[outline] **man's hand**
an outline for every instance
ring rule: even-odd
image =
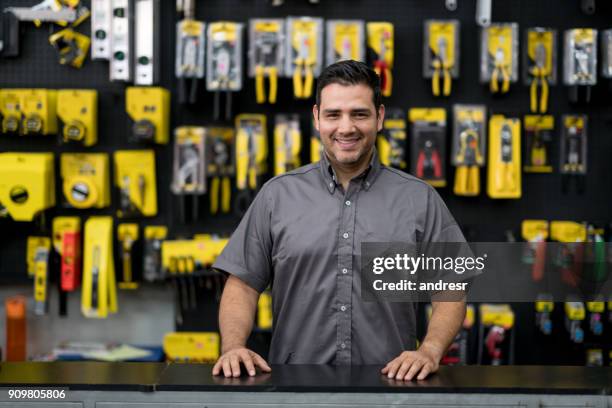
[[[388,363],[381,371],[382,374],[386,374],[389,378],[394,378],[398,380],[411,380],[416,376],[416,380],[424,380],[429,374],[437,371],[439,367],[439,362],[442,356],[440,352],[423,344],[417,351],[404,351],[397,357]]]
[[[214,366],[212,372],[213,375],[220,375],[222,370],[225,377],[238,377],[241,375],[240,364],[243,363],[249,376],[256,376],[256,367],[258,367],[264,372],[271,372],[271,369],[265,360],[258,354],[244,347],[238,347],[226,351],[218,360]]]

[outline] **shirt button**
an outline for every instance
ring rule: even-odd
[[[343,238],[346,239],[349,237],[349,234],[345,232],[343,235]]]
[[[348,272],[349,271],[345,268],[343,268],[342,271],[343,274],[347,274]]]
[[[346,206],[350,206],[351,205],[351,201],[348,200],[345,202]]]
[[[342,305],[340,308],[342,312],[345,312],[347,308],[345,307],[347,306]]]
[[[333,188],[334,187],[334,183],[332,182],[330,182],[329,185],[330,188]]]
[[[341,343],[340,346],[343,350],[344,349],[346,348],[346,344],[345,343]]]

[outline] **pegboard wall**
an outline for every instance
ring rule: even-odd
[[[196,0],[196,18],[207,22],[225,20],[245,22],[254,17],[318,16],[327,19],[362,19],[368,21],[391,21],[395,26],[395,58],[393,96],[384,100],[386,107],[398,107],[406,111],[413,107],[444,107],[452,120],[451,110],[454,103],[487,104],[488,114],[501,113],[522,118],[529,111],[529,90],[520,79],[504,97],[491,97],[488,87],[479,83],[479,54],[480,30],[474,22],[476,0],[458,0],[458,8],[455,12],[446,11],[443,0],[321,0],[316,6],[305,0],[286,0],[282,7],[272,7],[268,0]],[[504,241],[506,230],[518,231],[522,219],[532,218],[585,221],[607,226],[612,220],[612,87],[600,82],[589,105],[573,106],[568,101],[567,88],[558,84],[550,89],[550,113],[555,115],[557,130],[561,114],[582,113],[589,115],[589,170],[584,193],[562,193],[561,178],[556,169],[554,174],[524,174],[523,195],[520,200],[491,200],[483,192],[476,198],[456,197],[452,192],[452,183],[439,191],[459,223],[472,241]],[[0,135],[0,151],[50,151],[56,153],[57,198],[60,194],[58,153],[63,152],[89,151],[110,153],[122,149],[150,148],[127,143],[129,126],[125,105],[125,84],[109,82],[108,62],[87,60],[81,70],[58,65],[56,51],[47,43],[52,25],[46,24],[39,28],[24,22],[21,29],[21,55],[14,59],[0,59],[0,88],[96,88],[99,93],[99,143],[88,149],[72,145],[60,146],[54,137],[21,137]],[[520,27],[520,47],[525,38],[524,31],[527,27],[542,26],[555,28],[558,32],[557,56],[562,55],[562,31],[578,27],[611,28],[612,3],[598,0],[596,14],[588,16],[581,13],[579,0],[505,0],[493,2],[493,22],[518,22]],[[453,81],[452,97],[445,99],[433,98],[429,81],[422,78],[423,20],[432,18],[460,20],[461,52],[460,79]],[[230,234],[240,220],[235,215],[212,216],[208,214],[208,198],[201,199],[200,219],[187,225],[179,222],[177,202],[169,190],[172,171],[172,146],[153,146],[157,159],[158,217],[140,221],[141,226],[159,224],[169,225],[171,237],[191,236],[195,232]],[[161,85],[172,92],[171,130],[180,125],[234,125],[212,120],[213,94],[201,88],[197,105],[181,106],[176,102],[177,83],[174,77],[175,25],[177,21],[174,1],[161,0]],[[256,105],[254,79],[246,78],[242,92],[233,95],[233,113],[264,113],[268,115],[268,135],[272,134],[273,116],[278,113],[300,113],[303,137],[310,137],[310,111],[314,100],[300,101],[293,99],[291,78],[280,79],[277,105]],[[39,233],[38,226],[2,220],[0,226],[0,284],[26,282],[25,251],[27,236]],[[81,214],[83,220],[91,214],[114,215],[118,196],[115,191],[112,206],[104,210],[84,211],[55,208],[48,216]],[[186,321],[186,327],[200,329],[216,325],[216,310]],[[0,9],[14,5],[31,6],[40,0],[0,0]],[[89,35],[89,21],[78,30]],[[553,151],[559,152],[558,136],[553,144]],[[303,162],[307,162],[309,151],[302,152]],[[454,180],[451,168],[448,180]],[[558,73],[563,71],[558,60]],[[245,45],[243,61],[247,61]]]

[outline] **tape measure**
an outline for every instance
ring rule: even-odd
[[[99,194],[98,190],[91,179],[87,177],[75,176],[65,180],[63,191],[67,202],[72,206],[79,209],[84,209],[93,207],[97,203]]]

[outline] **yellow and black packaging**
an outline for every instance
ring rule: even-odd
[[[286,75],[293,78],[293,85],[294,97],[298,99],[309,99],[312,95],[314,83],[314,78],[320,74],[323,63],[323,21],[321,18],[303,17],[289,17],[287,20],[287,32],[285,68]]]
[[[161,248],[162,242],[166,239],[168,231],[166,226],[153,225],[144,227],[144,239],[145,239],[143,251],[143,279],[148,282],[153,282],[162,280],[164,276],[162,272],[161,255]]]
[[[387,97],[391,96],[393,79],[392,78],[392,71],[394,63],[394,27],[392,23],[388,22],[370,22],[366,23],[367,37],[368,55],[372,55],[370,63],[381,79],[381,91],[383,96]]]
[[[482,105],[453,105],[453,112],[454,121],[453,128],[452,163],[456,168],[454,187],[454,194],[461,196],[476,196],[480,194],[480,167],[485,166],[486,144],[486,107]]]
[[[154,150],[126,150],[124,151],[115,151],[114,156],[115,167],[114,172],[115,177],[114,183],[119,192],[119,208],[116,215],[120,218],[139,217],[151,217],[157,215],[157,197],[155,155]]]
[[[299,115],[295,114],[291,115],[280,114],[275,116],[274,139],[274,147],[275,151],[274,162],[274,174],[277,175],[283,174],[300,166],[300,154],[302,146],[302,141],[299,119]]]
[[[587,123],[588,119],[586,115],[562,115],[562,121],[561,144],[561,165],[560,172],[563,174],[586,174],[587,170]]]
[[[427,20],[424,26],[423,71],[423,77],[431,80],[432,94],[435,96],[449,96],[451,92],[452,79],[459,76],[460,25],[458,20]]]
[[[446,166],[445,162],[446,154],[446,111],[442,108],[411,108],[409,112],[411,147],[411,173],[419,178],[424,180],[435,187],[442,187],[446,186]]]
[[[32,262],[34,282],[34,302],[35,306],[34,310],[36,315],[46,315],[48,308],[48,292],[49,258],[51,247],[51,240],[47,237],[36,237],[39,241],[32,258]],[[28,239],[28,248],[30,244],[30,236]]]
[[[518,79],[518,23],[500,23],[498,24],[492,24],[488,27],[483,27],[481,34],[481,58],[480,81],[489,84],[491,93],[508,93],[511,83],[515,83]]]
[[[278,88],[278,77],[283,75],[284,51],[284,20],[280,19],[250,19],[249,24],[249,76],[255,78],[256,90],[256,100],[258,104],[262,104],[266,102],[266,96],[264,86],[264,81],[266,77],[269,79],[269,92],[267,101],[272,104],[276,103]]]
[[[210,199],[210,210],[211,214],[217,214],[220,206],[221,213],[230,213],[231,189],[231,181],[230,177],[234,175],[235,171],[234,162],[235,136],[235,129],[224,127],[212,127],[207,129],[206,157],[207,169],[207,175],[211,177],[209,193]]]
[[[326,64],[329,65],[342,60],[352,60],[365,62],[365,40],[365,25],[363,20],[327,20],[326,25]]]
[[[403,110],[399,108],[388,108],[385,112],[385,118],[382,131],[377,138],[377,147],[380,160],[382,164],[405,170],[407,166],[407,135],[406,131],[407,127],[405,115]]]
[[[21,109],[22,117],[21,134],[26,135],[45,135],[56,134],[58,129],[57,118],[57,91],[44,89],[28,89],[22,91],[22,100]]]
[[[173,181],[171,185],[171,191],[175,194],[179,194],[200,195],[206,193],[206,163],[205,159],[206,131],[204,127],[182,126],[175,129],[174,161],[173,162]]]
[[[18,134],[21,128],[23,114],[22,113],[22,96],[26,90],[20,89],[0,89],[0,112],[2,115],[2,133]]]
[[[311,122],[311,126],[312,132],[310,139],[310,159],[312,163],[317,162],[321,159],[321,155],[323,154],[323,144],[322,144],[319,131],[317,130],[313,119]],[[403,118],[403,113],[401,115]]]
[[[52,34],[49,38],[49,43],[55,48],[58,53],[59,63],[62,65],[68,65],[75,68],[81,68],[87,56],[90,46],[91,41],[89,37],[74,30],[74,29],[70,27]]]
[[[520,119],[516,118],[509,118],[502,115],[493,115],[489,121],[489,150],[487,186],[487,192],[490,198],[509,199],[521,198],[522,191],[521,144],[521,126]]]
[[[478,343],[485,346],[479,348],[479,353],[477,361],[478,364],[494,365],[506,365],[514,363],[514,331],[515,315],[510,305],[506,304],[481,304],[479,307],[480,322]]]
[[[117,232],[117,238],[119,245],[119,249],[122,268],[122,279],[118,284],[119,289],[126,290],[134,290],[138,288],[138,283],[134,280],[134,276],[133,272],[134,268],[134,247],[139,238],[139,228],[138,224],[132,223],[123,223],[118,225]]]
[[[45,210],[54,206],[56,202],[55,193],[55,182],[54,155],[50,153],[0,153],[0,218],[9,216],[15,221],[31,221]]]
[[[168,143],[169,137],[170,103],[170,93],[167,89],[160,87],[128,87],[126,90],[126,110],[129,116],[131,124],[130,141],[164,144]]]
[[[165,334],[163,341],[163,347],[164,353],[169,361],[185,363],[213,363],[218,360],[220,353],[220,337],[218,333],[212,332],[174,332]]]
[[[236,117],[236,185],[239,190],[256,190],[258,186],[258,177],[266,173],[267,169],[267,159],[268,153],[266,116],[258,114],[241,114]]]
[[[108,207],[111,204],[109,159],[107,153],[62,153],[60,159],[60,166],[61,172],[63,197],[66,205],[77,209],[98,208]]]
[[[549,86],[556,84],[557,74],[556,63],[557,33],[554,29],[537,27],[527,29],[527,41],[524,47],[524,70],[523,74],[525,85],[530,86],[530,109],[532,113],[546,113],[548,109],[549,91]]]
[[[110,314],[118,311],[113,250],[113,221],[111,216],[95,216],[88,219],[85,224],[83,279],[82,287],[81,308],[83,315],[88,318],[106,318]]]
[[[57,112],[61,125],[61,140],[65,143],[73,142],[81,144],[88,147],[96,144],[98,137],[98,94],[97,90],[88,90],[64,89],[57,92]]]
[[[523,170],[528,173],[552,173],[553,169],[552,162],[552,150],[553,136],[555,121],[553,115],[525,115],[524,120],[525,145],[523,162],[524,162]]]

